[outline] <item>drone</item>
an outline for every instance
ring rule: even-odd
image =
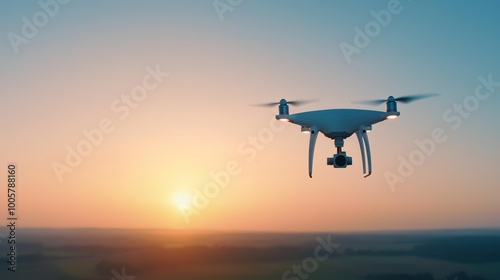
[[[308,163],[309,177],[312,178],[313,161],[315,145],[317,137],[320,131],[325,136],[333,140],[337,150],[333,157],[327,157],[327,165],[333,165],[334,168],[345,168],[352,164],[352,157],[348,156],[342,149],[344,145],[344,140],[354,134],[356,134],[360,147],[362,159],[363,175],[366,178],[372,174],[372,164],[370,147],[367,132],[372,130],[372,125],[376,124],[385,120],[397,119],[400,115],[397,109],[397,102],[408,103],[421,99],[438,95],[435,93],[426,93],[424,94],[410,95],[397,98],[390,96],[386,99],[373,100],[354,102],[359,104],[378,105],[386,103],[386,111],[380,111],[361,109],[330,109],[302,112],[294,114],[289,114],[289,105],[299,106],[313,101],[289,101],[282,99],[278,102],[259,104],[256,106],[273,107],[279,105],[279,114],[275,116],[278,121],[289,122],[301,126],[301,132],[310,134]]]

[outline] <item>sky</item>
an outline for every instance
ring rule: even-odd
[[[0,1],[0,57],[1,167],[15,162],[17,171],[17,216],[23,227],[58,227],[207,229],[230,231],[357,231],[500,227],[500,192],[497,175],[500,104],[500,22],[498,1],[300,1],[296,0],[137,1],[40,1]],[[441,95],[409,104],[398,104],[401,117],[374,125],[369,135],[374,167],[372,176],[363,179],[360,152],[356,136],[345,139],[345,150],[354,163],[346,169],[334,169],[325,163],[335,152],[333,141],[321,135],[316,144],[313,178],[307,176],[308,136],[301,133],[299,126],[274,120],[279,108],[261,108],[248,105],[281,100],[312,99],[319,101],[290,109],[290,113],[332,108],[359,108],[385,111],[385,106],[372,107],[351,103],[355,101],[435,91]],[[7,218],[6,182],[1,200],[0,218]]]

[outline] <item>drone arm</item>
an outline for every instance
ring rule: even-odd
[[[371,154],[368,137],[365,129],[361,129],[356,131],[356,133],[360,147],[362,157],[364,177],[368,177],[372,172],[371,158]],[[366,170],[366,163],[368,163],[368,173]],[[365,151],[365,146],[366,148],[366,154]]]
[[[318,131],[317,129],[313,127],[310,132],[309,152],[308,164],[309,172],[309,177],[312,178],[313,159],[314,154],[314,150],[317,137],[318,133]]]

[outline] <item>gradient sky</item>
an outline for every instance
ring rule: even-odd
[[[355,27],[361,28],[374,19],[370,12],[386,9],[390,1],[245,1],[219,16],[212,1],[72,1],[60,7],[26,44],[19,45],[17,54],[11,42],[12,33],[21,36],[25,18],[30,21],[43,10],[37,1],[0,1],[0,70],[2,139],[0,149],[4,169],[8,162],[17,162],[19,172],[19,217],[24,227],[175,228],[231,230],[327,231],[489,227],[500,227],[500,192],[497,167],[500,158],[498,122],[500,115],[500,86],[472,112],[457,126],[457,113],[450,113],[454,121],[443,119],[443,114],[473,97],[481,75],[500,82],[500,22],[498,1],[400,1],[401,12],[392,15],[389,23],[348,63],[339,46],[343,42],[354,45]],[[401,118],[375,125],[370,136],[375,173],[366,179],[362,177],[360,150],[355,136],[346,140],[345,150],[353,158],[354,164],[346,169],[334,169],[324,161],[334,153],[333,141],[322,136],[318,137],[312,180],[307,175],[308,136],[300,133],[300,127],[290,124],[274,135],[252,159],[240,150],[252,148],[248,140],[269,128],[277,110],[247,106],[255,103],[277,101],[282,98],[321,100],[299,108],[290,107],[291,113],[326,108],[360,108],[350,101],[397,96],[422,92],[439,92],[441,96],[406,105],[400,103]],[[209,173],[224,170],[229,162],[238,162],[241,173],[230,178],[230,183],[186,222],[174,199],[214,182]],[[54,161],[64,164],[68,146],[74,148],[86,138],[81,131],[97,129],[102,119],[109,119],[115,128],[60,182],[53,168]],[[391,188],[386,179],[388,171],[397,175],[401,157],[406,158],[418,148],[414,141],[429,138],[435,128],[441,128],[447,137],[413,174]],[[113,111],[111,105],[143,82],[148,66],[170,74],[125,117]],[[370,109],[386,110],[384,105]],[[6,196],[0,206],[6,208]]]

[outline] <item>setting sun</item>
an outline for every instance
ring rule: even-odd
[[[184,210],[190,207],[192,203],[192,199],[193,199],[192,195],[187,192],[177,192],[173,197],[173,203],[177,209],[178,208],[180,210]]]

